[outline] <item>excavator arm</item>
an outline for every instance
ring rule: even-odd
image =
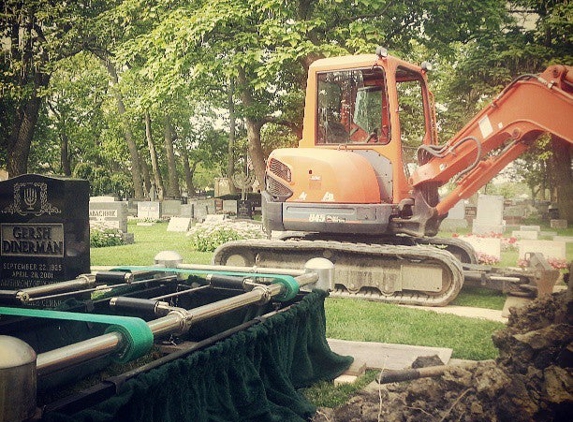
[[[412,174],[410,182],[413,187],[414,211],[410,220],[401,218],[394,223],[398,230],[407,233],[433,235],[437,230],[439,223],[459,200],[468,198],[498,174],[504,167],[522,154],[544,133],[549,133],[573,144],[573,67],[557,65],[550,67],[540,75],[525,75],[518,78],[505,88],[496,98],[449,141],[443,146],[423,145],[418,152],[419,167]],[[437,200],[437,188],[456,178],[456,188],[441,200]]]

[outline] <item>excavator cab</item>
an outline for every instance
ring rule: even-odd
[[[408,217],[411,213],[410,195],[411,191],[410,176],[416,165],[416,151],[421,144],[432,145],[436,143],[433,103],[425,78],[426,69],[384,54],[324,59],[313,63],[309,70],[306,98],[303,136],[297,149],[281,149],[273,151],[267,163],[266,190],[263,194],[263,219],[267,230],[293,230],[326,233],[359,233],[379,235],[391,233],[390,220],[395,217]]]

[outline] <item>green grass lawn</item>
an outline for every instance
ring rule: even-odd
[[[136,221],[129,221],[128,226],[128,231],[135,234],[135,244],[100,248],[91,248],[91,266],[139,265],[150,265],[154,264],[154,258],[160,251],[170,250],[178,252],[183,257],[184,263],[195,264],[210,264],[212,253],[198,252],[191,249],[189,241],[185,233],[167,231],[168,223],[156,223],[151,226],[139,226]]]
[[[327,319],[327,337],[355,341],[377,342],[449,348],[453,349],[452,358],[479,360],[497,358],[497,351],[490,340],[493,332],[502,328],[504,324],[495,322],[419,310],[403,307],[396,305],[353,299],[330,298],[326,302],[325,307]]]

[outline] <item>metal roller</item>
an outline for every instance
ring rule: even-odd
[[[10,422],[27,420],[33,416],[36,411],[36,353],[28,344],[21,340],[13,337],[0,335],[0,422]]]

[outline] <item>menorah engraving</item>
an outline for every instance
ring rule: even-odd
[[[27,210],[33,210],[38,198],[36,189],[32,187],[30,187],[23,190],[23,197],[24,203],[28,206]]]
[[[234,184],[237,188],[241,189],[241,200],[245,200],[247,196],[246,194],[249,187],[251,187],[255,180],[255,174],[253,173],[247,174],[238,172],[232,175],[232,180]]]

